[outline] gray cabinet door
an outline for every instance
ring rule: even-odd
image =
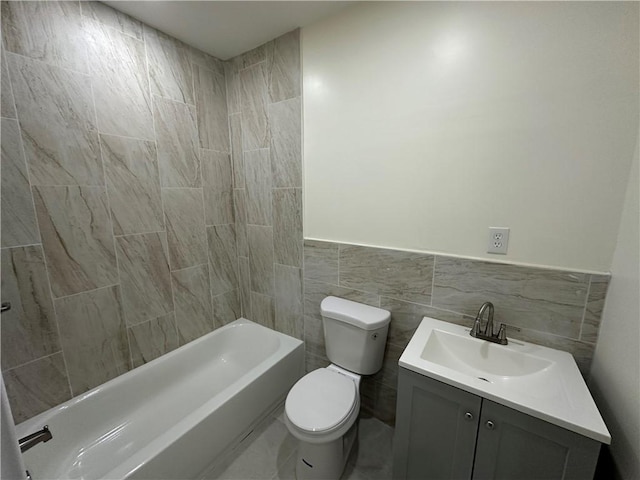
[[[482,406],[473,476],[473,480],[483,480],[487,479],[522,480],[570,479],[585,480],[593,477],[600,447],[599,442],[498,404],[485,399]]]
[[[481,402],[482,398],[399,367],[396,424],[394,444],[394,479],[405,479],[416,480],[467,479],[471,478]]]

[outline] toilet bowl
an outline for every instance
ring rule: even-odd
[[[360,408],[359,390],[361,374],[374,374],[381,368],[390,317],[389,311],[334,297],[327,297],[321,302],[321,307],[327,355],[333,363],[327,367],[314,370],[303,377],[290,390],[285,403],[285,422],[290,432],[299,442],[296,466],[296,479],[301,480],[339,480],[357,436],[357,420]]]

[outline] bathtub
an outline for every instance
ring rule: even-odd
[[[24,461],[34,480],[59,479],[195,479],[206,473],[227,450],[250,432],[257,423],[285,398],[289,389],[303,374],[304,355],[302,342],[244,319],[239,319],[149,363],[131,371],[18,425],[17,430],[19,438],[48,424],[54,439],[36,446],[24,453]]]

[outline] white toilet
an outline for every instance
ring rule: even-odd
[[[370,375],[379,371],[382,365],[391,313],[382,309],[335,297],[328,296],[321,303],[321,309],[327,358],[333,363],[327,367],[312,371],[299,380],[291,389],[285,402],[285,422],[291,434],[299,440],[296,474],[298,480],[323,480],[340,478],[357,435],[357,421],[360,405],[359,387],[361,375]]]

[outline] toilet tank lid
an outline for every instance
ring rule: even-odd
[[[321,313],[325,317],[345,322],[365,330],[373,330],[386,326],[390,321],[390,312],[386,310],[352,301],[332,296],[328,296],[321,301]]]

